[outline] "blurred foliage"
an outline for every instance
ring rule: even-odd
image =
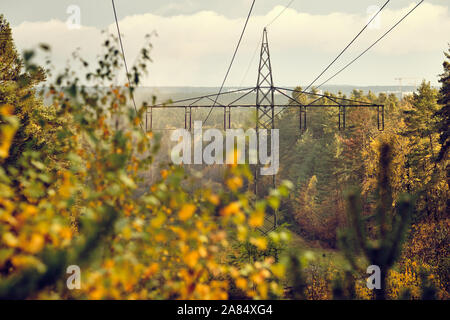
[[[276,260],[269,254],[259,254],[249,261],[232,264],[223,263],[226,256],[234,253],[240,245],[251,245],[260,252],[268,251],[268,240],[255,230],[262,225],[266,208],[277,209],[282,195],[287,195],[291,185],[284,183],[266,199],[253,206],[252,195],[242,189],[243,180],[252,178],[247,167],[229,166],[224,190],[215,192],[200,187],[190,194],[183,182],[189,179],[181,167],[169,166],[160,171],[161,180],[148,186],[143,178],[158,147],[158,139],[151,133],[143,132],[140,119],[146,108],[140,107],[137,113],[128,106],[150,60],[151,43],[144,47],[130,77],[134,81],[124,87],[109,86],[107,90],[101,88],[113,79],[122,66],[116,38],[109,35],[103,44],[104,55],[93,68],[76,53],[71,66],[55,77],[55,82],[44,95],[53,101],[50,107],[45,107],[34,89],[37,83],[45,79],[43,70],[32,62],[36,51],[26,52],[20,60],[13,44],[9,24],[1,17],[2,33],[8,36],[2,40],[1,100],[0,207],[0,298],[166,299],[228,299],[231,286],[238,287],[247,298],[280,297],[282,290],[272,269]],[[82,290],[69,291],[66,287],[66,269],[71,264],[80,265],[82,272]],[[281,246],[287,235],[274,232],[271,236],[270,246]],[[136,192],[144,184],[146,192]]]
[[[387,144],[381,145],[378,181],[378,191],[379,195],[378,204],[374,217],[377,222],[376,229],[377,238],[366,236],[366,227],[363,222],[362,207],[359,192],[352,191],[348,197],[348,209],[351,226],[347,231],[341,234],[341,243],[346,257],[355,271],[359,269],[355,257],[358,253],[363,253],[370,265],[375,265],[379,267],[381,271],[381,289],[375,289],[376,299],[386,299],[387,278],[389,271],[399,258],[404,240],[409,227],[412,214],[414,201],[408,195],[402,195],[396,203],[392,197],[391,185],[390,181],[392,156],[391,153],[391,147]]]

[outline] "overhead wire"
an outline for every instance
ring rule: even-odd
[[[129,87],[130,85],[130,94],[136,115],[138,115],[137,105],[135,100],[134,95],[131,89],[131,82],[130,75],[127,63],[123,44],[119,25],[116,9],[115,5],[114,0],[112,0],[112,4],[114,15],[117,30],[118,34],[119,42],[123,59],[125,69]],[[139,119],[139,124],[142,130],[145,132],[142,123],[141,119]]]
[[[291,0],[288,4],[289,5],[285,6],[283,10],[270,22],[266,25],[266,29],[267,28],[272,24],[292,5],[295,0]]]
[[[391,0],[387,0],[384,4],[369,21],[358,33],[347,45],[337,56],[317,77],[308,85],[306,89],[304,89],[305,92],[322,76],[346,51],[359,37],[367,28],[372,22],[381,12],[387,5],[390,1]]]
[[[337,76],[360,58],[384,38],[425,1],[422,0],[416,5],[394,25],[371,45],[365,50],[342,68],[332,76],[315,88],[319,88]],[[255,0],[253,0],[248,15],[232,58],[219,91],[215,97],[214,103],[211,107],[208,114],[203,123],[205,124],[209,118],[214,107],[216,106],[218,98],[221,94],[235,59],[244,35],[255,4]],[[352,40],[338,55],[310,84],[303,92],[307,94],[307,90],[339,59],[342,55],[357,39],[387,5],[391,0],[387,0],[385,4],[378,11]],[[112,0],[112,4],[114,13],[120,46],[129,84],[131,85],[130,76],[127,64],[121,35],[114,0]],[[293,3],[296,0],[291,0],[285,8],[273,19],[266,25],[266,28],[273,24]],[[255,51],[242,81],[244,81],[255,58],[258,47],[260,42],[258,42],[258,46]],[[133,93],[130,91],[135,111],[138,112]],[[284,110],[280,110],[275,116],[276,116]],[[139,124],[143,130],[142,123]],[[311,104],[304,106],[306,107]]]
[[[372,48],[384,38],[394,29],[416,9],[426,0],[422,0],[416,5],[407,13],[396,23],[387,31],[379,38],[365,50],[355,58],[342,68],[332,76],[318,86],[317,85],[316,89],[321,87],[325,84],[327,83],[338,75],[355,62]],[[280,110],[275,116],[279,115],[283,110]],[[307,107],[311,105],[312,104],[309,104],[304,107]],[[302,92],[307,94],[306,90]]]
[[[320,84],[317,88],[318,88],[322,86],[334,78],[351,65],[364,55],[366,53],[379,42],[395,28],[405,19],[415,10],[426,0],[422,0],[416,5],[405,15],[395,24],[379,38],[371,45],[365,50],[355,58],[342,68],[332,76],[325,81]]]
[[[238,42],[236,47],[231,61],[223,81],[219,91],[215,99],[213,106],[211,107],[207,116],[203,122],[203,124],[206,124],[217,102],[218,98],[222,92],[224,86],[231,69],[242,40],[246,29],[254,7],[255,3],[256,0],[253,0],[252,4],[249,11],[246,21],[243,28]]]

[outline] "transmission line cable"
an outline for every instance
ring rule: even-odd
[[[423,0],[422,0],[415,6],[405,15],[394,25],[370,46],[360,54],[341,69],[332,76],[325,81],[320,84],[317,88],[321,87],[322,86],[326,83],[328,82],[338,75],[348,67],[358,60],[361,57],[379,42],[388,34],[395,28],[418,7],[425,1]]]
[[[415,6],[406,14],[395,24],[386,32],[371,45],[359,55],[336,73],[318,86],[315,88],[319,88],[322,86],[327,83],[342,72],[351,65],[355,62],[367,52],[372,48],[386,36],[402,22],[407,17],[418,7],[426,0],[422,0]],[[279,115],[283,110],[282,108],[275,116]],[[304,107],[307,107],[311,105],[312,104],[309,104]]]
[[[270,23],[266,25],[266,29],[267,28],[272,24],[292,5],[295,0],[291,0],[285,8],[284,6],[284,8]]]
[[[114,0],[112,0],[112,4],[115,20],[116,25],[118,34],[119,42],[122,54],[125,69],[129,86],[130,86],[130,94],[136,114],[136,116],[138,116],[138,112],[133,92],[131,88],[131,83],[129,71],[127,63],[121,35],[117,14],[115,5]],[[142,125],[141,119],[139,119],[139,124],[142,130],[145,132],[145,131]]]
[[[357,39],[366,29],[379,14],[386,6],[390,1],[391,0],[388,0],[377,12],[370,20],[359,32],[351,41],[338,55],[318,76],[310,83],[304,91],[306,92],[333,64],[339,59],[342,55]]]
[[[212,111],[215,106],[217,102],[218,98],[222,92],[225,83],[230,71],[233,64],[240,45],[242,40],[253,9],[256,0],[253,0],[252,4],[250,9],[244,26],[242,31],[237,45],[233,55],[232,59],[225,76],[219,91],[212,106],[209,111],[208,115],[207,116],[203,122],[205,125],[210,116]]]

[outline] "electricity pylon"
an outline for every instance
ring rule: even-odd
[[[275,114],[275,109],[279,109],[294,108],[299,109],[299,130],[304,132],[307,128],[307,109],[312,108],[338,108],[338,128],[343,131],[346,127],[346,113],[348,108],[373,108],[377,110],[378,130],[384,131],[384,105],[375,104],[343,98],[327,96],[327,95],[274,86],[272,69],[267,30],[264,28],[256,87],[238,89],[220,93],[185,99],[164,104],[149,106],[147,110],[145,123],[147,131],[162,130],[153,128],[153,109],[166,109],[177,108],[185,110],[185,129],[192,130],[193,111],[199,108],[216,109],[223,109],[223,130],[231,128],[231,110],[237,108],[255,108],[256,112],[255,127],[257,131],[264,129],[268,132],[268,141],[269,143],[271,130],[275,128],[275,121],[279,112]],[[275,211],[267,215],[263,233],[267,233],[276,228],[277,224],[277,216]],[[254,189],[256,198],[263,196],[258,188],[263,178],[259,176],[261,165],[255,165]],[[255,104],[248,104],[242,103],[243,99],[251,95],[256,94]],[[302,95],[312,98],[312,102],[307,104],[301,103],[298,98]],[[275,187],[276,179],[275,174],[268,185]],[[229,103],[223,102],[218,98],[231,97]],[[240,94],[237,98],[232,95]]]
[[[260,54],[260,58],[258,72],[258,76],[256,88],[256,130],[258,139],[260,138],[259,131],[260,129],[267,130],[267,143],[272,144],[272,130],[275,129],[275,89],[273,79],[272,69],[268,39],[267,30],[264,28]],[[263,179],[260,176],[261,164],[255,165],[254,178],[254,188],[255,198],[259,197],[258,191],[259,181]],[[277,212],[271,212],[265,217],[266,221],[265,225],[269,224],[269,231],[277,226]],[[274,174],[272,177],[272,188],[276,188],[276,178]],[[259,156],[259,140],[257,146],[257,153]]]

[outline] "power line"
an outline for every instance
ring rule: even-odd
[[[123,59],[124,65],[126,71],[128,83],[130,87],[130,94],[136,114],[138,117],[138,112],[135,100],[134,95],[131,89],[131,83],[129,71],[126,60],[122,39],[119,26],[117,14],[115,6],[114,0],[112,0],[112,5],[117,29],[119,41]],[[140,121],[139,123],[142,130],[145,132],[143,127],[142,124],[141,119],[139,119]]]
[[[338,75],[361,57],[368,51],[373,47],[380,41],[396,27],[407,17],[420,5],[425,1],[423,0],[422,0],[405,15],[394,25],[385,33],[377,40],[370,46],[354,59],[328,79],[320,84],[317,88],[318,88],[322,86],[326,83],[328,82]]]
[[[304,91],[308,91],[309,88],[329,69],[342,55],[356,40],[365,30],[386,6],[390,1],[391,0],[388,0],[378,11],[370,20],[359,32],[352,40],[338,55],[318,76],[310,83]]]
[[[288,8],[292,5],[295,0],[291,0],[285,8],[273,19],[270,23],[266,25],[266,29],[267,28],[277,20]]]
[[[380,41],[396,27],[407,17],[420,5],[426,0],[422,0],[405,15],[394,25],[378,39],[370,46],[354,59],[336,73],[318,86],[315,88],[319,88],[331,80],[343,71],[348,67],[355,62],[368,51],[373,47]],[[283,110],[280,110],[275,116],[279,115]],[[304,107],[307,107],[311,105],[312,104],[309,104]]]
[[[227,78],[235,59],[237,53],[241,42],[243,38],[247,25],[249,20],[256,0],[253,0],[252,4],[250,9],[244,26],[242,31],[237,45],[235,50],[230,64],[228,68],[227,72],[223,81],[220,89],[216,97],[213,105],[209,111],[209,112],[206,118],[203,123],[206,124],[206,123],[210,116],[212,111],[215,106],[217,102],[218,98],[222,92],[224,86]]]

